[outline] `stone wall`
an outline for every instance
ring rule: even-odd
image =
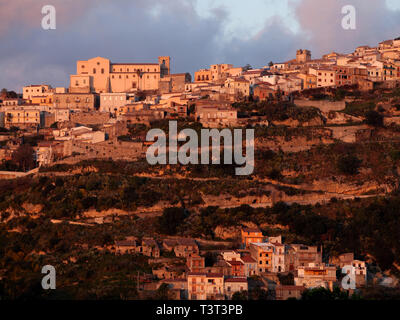
[[[296,100],[298,99],[294,100],[294,104],[300,107],[314,107],[319,109],[324,112],[335,111],[339,111],[344,110],[346,106],[346,102],[344,101],[336,101],[316,100]]]
[[[101,159],[124,160],[137,160],[145,155],[145,150],[142,142],[123,142],[116,139],[94,144],[75,141],[66,141],[64,145],[64,156],[73,156],[74,160],[72,162],[90,159]],[[67,162],[71,162],[68,159]]]
[[[103,124],[109,121],[110,117],[109,113],[92,112],[86,113],[81,112],[79,113],[72,113],[71,116],[70,121],[73,123],[78,123],[82,125],[88,126],[89,125],[96,125]]]

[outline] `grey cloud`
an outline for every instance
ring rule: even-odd
[[[292,7],[300,25],[300,30],[296,33],[291,32],[278,17],[266,21],[264,27],[256,36],[245,39],[239,38],[225,39],[224,29],[228,16],[227,8],[222,7],[215,9],[210,17],[200,17],[194,7],[195,0],[87,0],[83,1],[69,0],[25,0],[25,7],[13,1],[1,1],[0,38],[1,42],[0,61],[0,86],[20,91],[23,85],[48,82],[54,85],[68,86],[68,75],[75,72],[76,60],[100,56],[110,58],[113,62],[148,61],[156,61],[158,55],[171,55],[173,72],[191,72],[214,63],[227,62],[238,66],[248,63],[254,66],[262,66],[271,61],[282,61],[294,57],[296,48],[310,48],[315,56],[334,50],[339,51],[349,51],[361,44],[375,44],[379,41],[397,36],[399,13],[388,10],[383,1],[371,0],[318,0],[303,0]],[[341,29],[341,3],[348,4],[354,3],[358,9],[358,30],[349,32]],[[40,28],[41,15],[40,6],[53,1],[57,10],[57,30],[45,31]],[[2,8],[6,9],[7,17],[3,17]]]

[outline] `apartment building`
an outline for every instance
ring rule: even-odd
[[[336,72],[336,85],[338,86],[353,85],[359,83],[359,81],[367,79],[368,75],[368,72],[366,68],[359,68],[340,66],[335,66],[334,68]]]
[[[233,278],[226,278],[225,281],[225,287],[224,289],[226,298],[230,300],[232,299],[233,294],[237,292],[248,291],[248,283],[247,278],[243,277],[237,277]]]
[[[212,80],[212,74],[211,70],[205,69],[201,69],[195,72],[195,82],[211,82]]]
[[[243,68],[234,68],[232,64],[215,64],[211,65],[209,69],[201,69],[195,72],[195,76],[194,81],[197,82],[213,82],[224,81],[227,77],[232,76],[237,76],[241,75]]]
[[[246,277],[250,277],[257,274],[257,261],[250,256],[252,255],[243,255],[245,256],[241,257],[241,260],[244,264],[244,272]]]
[[[173,250],[177,257],[186,257],[195,256],[199,254],[199,249],[198,245],[194,239],[186,238],[180,238],[178,239],[165,239],[163,242],[163,248],[168,251],[172,252]]]
[[[333,287],[337,280],[336,273],[336,266],[327,265],[320,263],[311,263],[306,266],[299,266],[297,270],[297,277],[294,278],[295,286],[303,286],[309,288],[323,287],[327,289],[333,290]]]
[[[355,276],[356,285],[357,289],[359,287],[365,286],[367,282],[367,267],[365,261],[355,260],[354,259],[351,263],[352,269],[353,267],[352,271]]]
[[[184,239],[177,239],[174,248],[175,255],[178,257],[186,257],[189,255],[195,254],[199,254],[199,248],[195,240],[183,238]]]
[[[115,241],[115,249],[117,254],[123,254],[121,255],[128,254],[135,254],[138,248],[137,243],[135,240],[123,240],[121,241]]]
[[[298,73],[297,76],[299,78],[302,80],[302,89],[305,90],[309,89],[313,89],[317,87],[317,76],[313,74],[305,73]]]
[[[191,273],[193,272],[187,274],[188,288],[188,296],[189,300],[225,300],[224,275],[221,273]]]
[[[31,86],[27,86],[23,87],[23,99],[26,100],[32,100],[30,99],[34,96],[45,96],[49,94],[52,94],[52,87],[49,85],[29,85]]]
[[[272,271],[273,272],[278,273],[287,271],[286,270],[286,247],[284,244],[280,243],[272,243],[275,248],[274,253],[273,251]]]
[[[237,78],[228,78],[225,82],[224,86],[226,90],[226,93],[240,97],[248,97],[250,94],[250,81],[240,77],[235,77]]]
[[[223,251],[221,254],[222,258],[226,261],[239,261],[241,258],[241,254],[239,252],[235,251]]]
[[[276,300],[280,300],[297,299],[297,300],[301,299],[302,293],[304,292],[305,288],[304,286],[284,285],[279,285],[275,288],[276,296]]]
[[[229,268],[229,275],[235,277],[244,277],[245,275],[245,266],[243,262],[239,260],[238,261],[234,260],[233,260],[226,261],[226,262]]]
[[[128,104],[135,102],[135,97],[133,96],[128,95],[128,93],[101,93],[100,96],[100,107],[99,111],[102,112],[116,113],[119,109],[121,107],[123,107]]]
[[[237,122],[237,110],[227,107],[208,105],[210,106],[196,106],[195,118],[200,122],[206,127],[232,126],[234,126]]]
[[[157,243],[154,239],[143,239],[142,241],[142,245],[143,246],[139,247],[139,252],[149,257],[158,258],[160,257],[160,249]]]
[[[186,259],[186,265],[188,268],[190,272],[200,272],[204,271],[205,265],[205,258],[200,256],[200,255],[193,253],[195,254],[189,254]]]
[[[61,94],[57,93],[53,95],[54,103],[54,107],[57,109],[66,109],[82,111],[90,111],[95,110],[98,104],[96,98],[95,94],[85,93],[67,93]]]
[[[5,111],[4,116],[4,124],[7,129],[13,126],[21,128],[38,127],[44,127],[45,115],[46,113],[27,106],[16,108],[11,110]]]
[[[256,85],[255,86],[253,89],[253,96],[254,98],[259,100],[260,101],[268,100],[269,99],[273,99],[276,95],[277,92],[271,84],[264,82]]]
[[[309,246],[301,244],[292,244],[287,247],[286,267],[286,271],[292,271],[296,270],[301,266],[306,266],[310,263],[322,263],[322,253],[317,246]]]
[[[7,107],[7,108],[11,107],[15,107],[19,106],[23,104],[23,100],[19,98],[5,98],[1,101],[0,106],[2,107]],[[5,108],[1,108],[3,109]]]
[[[367,267],[365,261],[358,260],[354,259],[354,253],[345,253],[336,257],[332,257],[329,259],[330,263],[335,265],[342,269],[342,268],[347,267],[349,268],[351,273],[355,276],[356,286],[359,287],[365,285],[367,280]]]
[[[257,274],[260,274],[266,272],[273,272],[273,261],[274,249],[275,249],[274,245],[267,243],[250,243],[249,248],[250,254],[253,259],[256,260],[257,264]]]
[[[264,237],[261,231],[257,228],[245,228],[241,230],[242,247],[246,248],[248,247],[250,243],[261,243],[264,241]]]
[[[317,78],[317,87],[328,87],[335,86],[336,84],[336,73],[333,67],[310,67],[309,70],[309,74],[315,75]]]

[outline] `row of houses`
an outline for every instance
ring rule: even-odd
[[[357,287],[365,286],[367,279],[367,269],[366,262],[354,259],[354,254],[348,253],[330,259],[329,263],[324,263],[322,257],[322,250],[317,246],[309,246],[302,244],[283,244],[281,236],[265,237],[258,228],[242,228],[242,244],[240,248],[233,250],[223,250],[219,251],[215,262],[207,265],[204,253],[201,252],[198,244],[194,239],[182,238],[165,239],[159,242],[152,239],[143,239],[140,246],[136,239],[129,239],[115,242],[115,251],[120,254],[135,254],[140,253],[153,258],[153,262],[163,265],[153,270],[153,276],[158,279],[158,285],[166,283],[176,299],[203,300],[218,300],[231,299],[236,292],[248,292],[251,288],[250,279],[260,279],[264,281],[266,290],[273,291],[276,299],[300,298],[302,293],[306,289],[321,287],[332,290],[338,283],[337,271],[346,266],[354,276]],[[184,267],[177,267],[175,263],[169,264],[170,259],[160,255],[162,251],[172,253],[176,259],[185,259]],[[278,275],[287,275],[293,273],[293,283],[289,285],[281,284]]]

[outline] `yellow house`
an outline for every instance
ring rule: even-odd
[[[333,68],[327,67],[322,67],[318,68],[309,68],[309,74],[315,75],[317,78],[317,87],[326,87],[335,86],[336,84],[336,72]]]
[[[257,267],[256,271],[258,275],[259,274],[265,272],[272,272],[273,270],[273,261],[274,249],[274,245],[267,243],[251,243],[249,247],[251,257],[257,261]]]
[[[195,72],[195,82],[211,82],[212,80],[212,73],[210,70],[206,69],[201,69]]]
[[[13,126],[20,127],[35,127],[41,125],[41,112],[38,110],[30,109],[26,109],[20,108],[20,109],[5,111],[5,127],[8,128]]]
[[[296,76],[301,79],[302,79],[303,89],[303,90],[308,89],[312,89],[317,87],[317,76],[312,74],[304,73],[300,73]]]
[[[228,78],[225,82],[225,88],[227,89],[227,93],[237,95],[239,95],[243,97],[246,97],[250,95],[250,82],[243,78],[237,77],[235,78]]]
[[[255,228],[245,228],[241,230],[242,245],[246,248],[248,247],[250,243],[259,243],[263,242],[264,237],[262,233],[259,229]]]
[[[42,106],[46,106],[53,107],[54,100],[53,99],[53,93],[50,93],[50,94],[42,96],[32,96],[31,98],[31,102],[32,104],[36,104]]]
[[[28,100],[29,100],[34,96],[42,96],[51,93],[51,89],[52,89],[50,85],[29,85],[31,86],[27,86],[23,87],[23,99]]]
[[[225,297],[224,278],[223,274],[215,273],[188,273],[187,277],[188,289],[188,296],[189,300],[223,300]]]

